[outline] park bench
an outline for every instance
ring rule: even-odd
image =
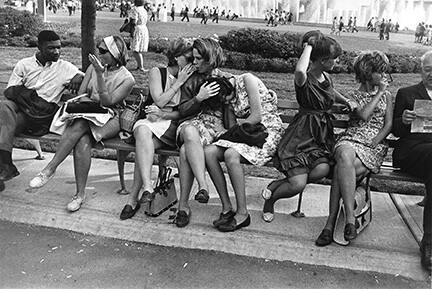
[[[120,188],[119,192],[126,190],[124,178],[124,166],[127,158],[130,153],[135,151],[135,146],[124,142],[117,137],[103,141],[103,147],[97,147],[97,149],[112,149],[116,150],[117,157],[117,161],[120,183]],[[381,166],[381,171],[377,174],[373,174],[368,177],[366,184],[369,185],[369,178],[381,180],[402,181],[406,182],[423,183],[420,179],[411,176],[402,172],[398,168],[394,168],[390,162],[386,162]],[[292,120],[299,107],[297,101],[285,100],[278,100],[278,106],[284,126],[287,126]],[[335,128],[336,134],[348,126],[348,116],[346,111],[342,105],[336,105],[332,108],[332,112],[337,116],[333,123]],[[16,139],[35,139],[45,141],[59,141],[61,136],[50,133],[42,136],[20,135]],[[159,149],[154,153],[161,155],[172,157],[179,157],[179,150],[165,149]],[[148,89],[135,87],[132,91],[128,99],[133,100],[138,94],[148,95]],[[302,193],[299,195],[297,210],[291,214],[297,217],[305,216],[301,212]],[[388,139],[390,147],[394,147],[396,138],[390,136]],[[274,162],[270,161],[265,165],[272,168]],[[422,195],[421,191],[408,194]],[[406,194],[406,192],[391,192],[397,194],[399,193]],[[330,183],[327,181],[321,181],[318,183]]]

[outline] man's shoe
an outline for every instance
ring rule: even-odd
[[[5,164],[7,165],[3,165],[3,167],[0,173],[0,181],[7,181],[19,175],[20,174],[15,166],[16,165],[10,164]]]
[[[209,199],[209,194],[207,190],[205,189],[200,189],[195,196],[194,199],[200,203],[208,203]]]
[[[422,241],[420,246],[421,258],[421,264],[423,268],[430,272],[431,272],[431,251],[432,249],[431,242],[426,242]]]
[[[0,181],[0,192],[4,190],[5,189],[5,185],[3,181]]]

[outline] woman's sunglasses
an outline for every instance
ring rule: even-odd
[[[108,53],[109,51],[109,50],[99,47],[98,48],[99,54],[103,55],[104,54]]]

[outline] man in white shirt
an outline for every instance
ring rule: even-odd
[[[76,66],[69,62],[59,59],[61,46],[60,38],[54,31],[44,30],[39,33],[38,38],[38,51],[34,56],[22,59],[16,65],[9,80],[5,94],[11,94],[14,88],[22,88],[36,92],[39,97],[49,102],[57,104],[60,100],[61,95],[67,87],[73,91],[77,91],[84,75]],[[12,162],[11,156],[12,152],[14,136],[22,131],[31,124],[30,120],[20,109],[16,103],[10,100],[2,100],[0,103],[0,181],[6,181],[20,174]]]

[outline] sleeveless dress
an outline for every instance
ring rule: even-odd
[[[380,99],[377,106],[376,106],[370,119],[366,121],[362,120],[354,114],[350,115],[349,126],[345,132],[341,133],[335,146],[335,150],[338,146],[345,145],[349,145],[354,148],[357,156],[365,166],[367,168],[374,173],[378,173],[381,165],[387,153],[388,145],[386,142],[380,142],[374,149],[370,144],[373,138],[377,135],[384,125],[385,116],[387,104],[386,101],[386,95],[390,93],[387,91]],[[372,100],[372,98],[375,93],[372,94],[356,90],[350,93],[350,97],[356,101],[359,105],[359,109],[363,107]]]
[[[300,87],[295,84],[296,97],[300,107],[298,112],[290,124],[286,129],[279,144],[276,157],[274,161],[275,167],[289,177],[301,174],[308,174],[316,166],[321,163],[330,163],[335,142],[334,137],[332,119],[335,117],[329,112],[335,100],[335,95],[332,81],[329,75],[324,72],[325,80],[321,83],[312,75],[307,72],[307,79],[304,85]]]
[[[135,19],[135,23],[136,23],[131,45],[131,50],[137,52],[147,52],[149,43],[149,34],[148,29],[146,25],[148,17],[147,12],[143,6],[133,7],[130,16],[131,19]]]
[[[176,134],[176,130],[178,125],[178,121],[169,120],[163,119],[156,120],[140,119],[134,124],[133,130],[140,126],[147,126],[158,139],[166,145],[170,147],[175,147]],[[180,90],[178,90],[171,99],[164,107],[160,108],[161,110],[166,112],[170,112],[174,111],[177,107],[179,103],[181,94]],[[164,90],[162,91],[167,91],[176,81],[176,77],[169,73],[169,70],[166,68],[162,68],[167,70],[167,77]]]
[[[281,138],[283,132],[282,121],[278,114],[277,107],[277,95],[272,91],[267,89],[263,82],[258,78],[259,96],[260,94],[262,119],[261,122],[267,128],[268,136],[262,148],[241,143],[237,143],[226,140],[219,140],[212,144],[227,148],[233,148],[244,158],[252,164],[258,166],[262,166],[271,160],[271,159],[276,152],[277,146]],[[236,94],[231,104],[235,115],[238,119],[246,119],[250,114],[250,108],[249,97],[247,93],[244,81],[245,74],[235,76],[235,88]]]

